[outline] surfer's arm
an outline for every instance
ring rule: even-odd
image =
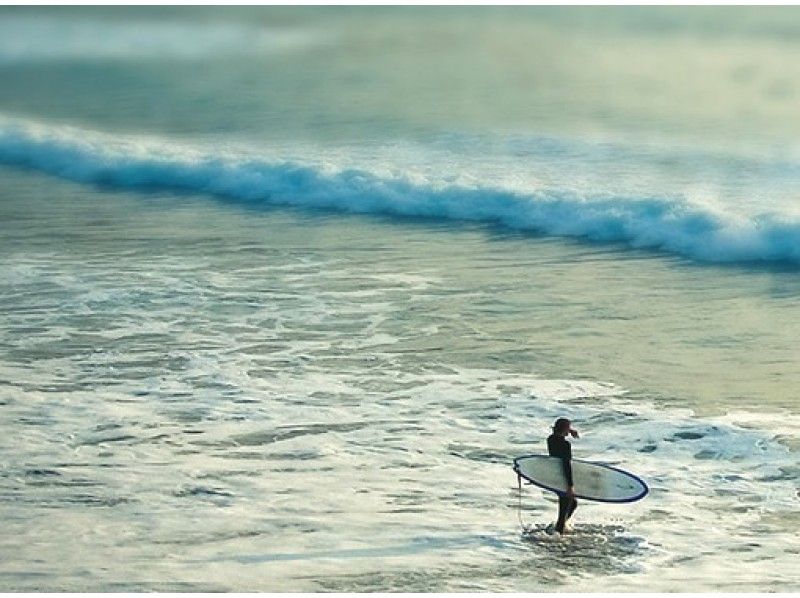
[[[561,460],[563,464],[563,469],[567,484],[568,488],[573,488],[573,479],[571,463],[571,458],[565,458]]]
[[[567,490],[568,494],[574,494],[574,487],[572,470],[571,461],[571,447],[569,443],[565,443],[567,446],[566,450],[566,454],[562,460],[564,472],[567,484]]]

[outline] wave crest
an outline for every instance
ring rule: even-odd
[[[758,261],[800,263],[800,221],[774,213],[746,216],[678,197],[634,197],[611,194],[588,195],[565,189],[534,189],[526,192],[479,185],[472,186],[377,175],[366,170],[327,168],[300,163],[265,159],[242,154],[208,152],[154,139],[123,138],[79,129],[0,119],[0,163],[33,169],[76,182],[107,185],[127,189],[158,189],[208,193],[243,202],[337,210],[345,212],[476,221],[498,224],[513,229],[600,241],[625,243],[631,247],[664,251],[700,261],[717,262],[753,262]]]

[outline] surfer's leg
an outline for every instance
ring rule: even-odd
[[[568,497],[559,495],[559,504],[558,519],[555,528],[558,533],[563,534],[566,520],[569,516],[568,514],[570,505],[570,500]]]
[[[572,516],[578,505],[577,500],[573,498],[570,505],[569,504],[568,510],[566,516],[566,520],[570,519]]]

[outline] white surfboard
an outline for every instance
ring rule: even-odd
[[[637,501],[645,496],[649,490],[644,481],[629,472],[604,464],[572,459],[571,461],[575,494],[577,498],[603,502],[622,503]],[[514,471],[522,478],[540,487],[563,495],[567,487],[561,458],[542,455],[529,455],[514,459]]]

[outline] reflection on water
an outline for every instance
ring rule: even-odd
[[[623,526],[603,524],[576,524],[563,535],[554,533],[551,525],[535,524],[526,526],[522,531],[522,541],[530,547],[530,564],[541,568],[556,570],[571,574],[587,574],[596,575],[634,572],[639,570],[638,561],[643,557],[647,547],[645,538],[628,534]]]
[[[548,533],[546,525],[527,526],[519,537],[508,536],[503,539],[488,536],[445,540],[429,540],[425,543],[405,546],[404,551],[420,550],[424,544],[430,549],[460,550],[448,566],[437,566],[434,561],[429,567],[420,562],[416,567],[393,570],[391,562],[385,563],[386,569],[371,568],[368,572],[357,574],[309,575],[304,577],[322,591],[371,592],[402,588],[403,592],[508,591],[512,589],[531,591],[554,591],[574,582],[576,578],[629,574],[641,571],[641,564],[648,549],[644,538],[628,534],[622,526],[602,524],[579,524],[568,535],[561,536]],[[366,558],[392,555],[387,551],[375,550],[348,555]]]

